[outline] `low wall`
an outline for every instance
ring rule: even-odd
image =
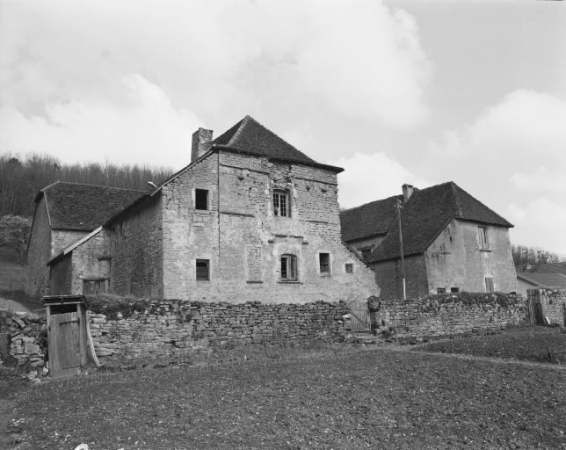
[[[350,311],[344,302],[336,303],[317,302],[306,304],[262,304],[258,301],[241,304],[188,302],[184,301],[158,301],[121,307],[100,302],[96,305],[89,304],[89,323],[96,353],[102,363],[142,358],[169,358],[174,359],[215,348],[230,348],[246,345],[267,345],[281,343],[290,344],[311,341],[335,342],[343,340],[347,333],[342,317]]]
[[[550,324],[556,324],[566,328],[566,289],[552,290],[554,289],[529,289],[527,292],[529,301],[532,303],[541,303],[543,318],[547,319]]]
[[[46,375],[45,365],[47,343],[46,324],[45,317],[34,314],[0,310],[0,363],[9,364],[14,364],[30,372],[35,372],[39,375]]]
[[[384,300],[376,301],[372,313],[372,327],[381,335],[386,338],[394,336],[398,339],[410,341],[428,339],[437,337],[494,331],[510,326],[519,326],[528,324],[526,301],[519,295],[509,294],[479,294],[461,293],[459,294],[440,294],[419,299],[412,299],[404,301],[394,300]]]

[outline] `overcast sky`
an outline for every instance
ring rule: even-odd
[[[341,166],[347,170],[339,176],[341,206],[349,207],[400,193],[403,182],[422,188],[451,180],[516,225],[511,234],[512,243],[537,246],[566,255],[566,9],[563,2],[519,0],[450,1],[397,0],[291,1],[234,0],[149,1],[143,0],[0,0],[0,153],[47,153],[67,162],[105,162],[167,166],[176,171],[189,163],[191,134],[200,126],[215,130],[215,137],[248,114],[317,161]]]

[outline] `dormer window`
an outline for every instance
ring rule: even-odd
[[[274,216],[286,217],[290,217],[290,212],[289,193],[285,190],[278,189],[273,191],[273,208]]]

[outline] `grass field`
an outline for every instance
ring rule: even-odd
[[[87,443],[90,449],[312,449],[505,449],[566,448],[566,369],[557,365],[459,358],[389,347],[376,349],[345,348],[338,353],[303,354],[294,358],[289,355],[283,360],[261,359],[234,364],[130,371],[102,374],[30,387],[22,386],[13,401],[11,434],[5,435],[6,443],[19,449],[73,449],[80,443]],[[543,334],[534,332],[534,339]]]
[[[506,330],[502,333],[494,336],[477,336],[469,338],[460,338],[436,342],[421,346],[414,350],[421,351],[464,354],[477,356],[490,357],[566,365],[566,334],[557,327],[550,327],[534,326],[536,327],[512,328]]]

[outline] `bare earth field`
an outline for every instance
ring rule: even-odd
[[[7,431],[0,439],[0,448],[35,449],[74,449],[79,443],[87,443],[90,449],[348,449],[555,449],[566,448],[566,369],[558,364],[542,364],[469,357],[463,358],[416,351],[405,351],[397,347],[373,349],[344,347],[320,352],[285,354],[283,359],[253,358],[238,364],[187,366],[105,373],[35,386],[20,386],[4,416],[11,421]],[[545,335],[544,330],[531,338],[535,341]],[[0,396],[6,394],[0,381]],[[503,335],[486,337],[496,341]]]

